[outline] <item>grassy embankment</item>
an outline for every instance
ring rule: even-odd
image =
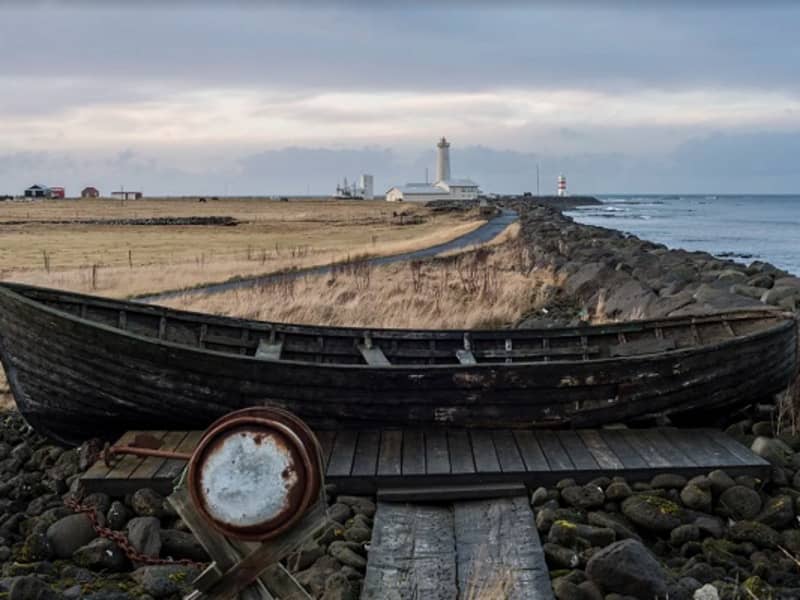
[[[347,326],[417,328],[498,328],[511,326],[523,316],[549,303],[559,286],[551,273],[535,269],[527,249],[517,238],[518,226],[513,225],[493,242],[481,248],[451,254],[432,260],[393,264],[375,268],[356,260],[342,265],[329,274],[302,278],[287,278],[257,287],[210,295],[187,295],[166,301],[166,305],[191,310],[254,319],[296,323]]]

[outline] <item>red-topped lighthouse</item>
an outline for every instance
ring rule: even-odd
[[[563,196],[567,196],[567,186],[566,177],[563,175],[559,175],[557,181],[557,195],[561,197]]]

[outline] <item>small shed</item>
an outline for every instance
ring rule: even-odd
[[[30,198],[46,198],[50,197],[50,188],[47,186],[36,184],[31,186],[24,191],[24,196]]]
[[[111,193],[113,197],[118,198],[122,200],[141,199],[143,197],[143,193],[140,191],[116,191]]]
[[[91,186],[86,186],[81,192],[81,198],[99,198],[100,194],[99,190],[95,187]]]

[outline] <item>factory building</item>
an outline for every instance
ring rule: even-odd
[[[443,136],[437,145],[437,179],[435,183],[411,183],[401,186],[395,186],[389,189],[386,194],[386,201],[406,201],[425,202],[433,200],[472,200],[478,198],[480,191],[478,185],[469,179],[452,179],[450,171],[450,159],[449,152],[450,144]]]

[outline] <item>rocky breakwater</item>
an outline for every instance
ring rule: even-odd
[[[506,204],[520,215],[522,239],[530,251],[538,267],[552,269],[559,280],[563,282],[564,291],[582,306],[584,316],[618,320],[702,314],[731,309],[771,306],[790,311],[797,310],[800,303],[800,279],[765,262],[757,261],[744,265],[703,252],[675,250],[615,230],[579,224],[552,207],[518,200]]]
[[[123,498],[113,498],[101,493],[86,495],[80,491],[79,478],[95,458],[97,444],[87,443],[73,450],[57,446],[32,431],[17,413],[0,414],[0,597],[9,600],[140,600],[163,599],[179,600],[209,557],[163,496],[147,487]],[[357,600],[366,564],[366,544],[370,541],[375,505],[371,498],[340,495],[329,489],[329,521],[319,534],[287,558],[284,563],[313,597],[328,600]],[[99,524],[128,540],[122,544],[100,535],[85,513],[76,513],[66,507],[71,499],[94,508]],[[141,561],[139,554],[178,562],[155,564]]]
[[[800,595],[800,436],[786,434],[773,438],[769,422],[738,423],[730,430],[744,442],[753,441],[754,447],[776,466],[771,481],[761,481],[748,476],[732,477],[720,469],[691,479],[675,474],[660,474],[648,482],[629,482],[622,478],[599,477],[584,486],[566,478],[550,489],[540,488],[532,494],[532,502],[557,600],[668,599],[672,600],[797,599]]]

